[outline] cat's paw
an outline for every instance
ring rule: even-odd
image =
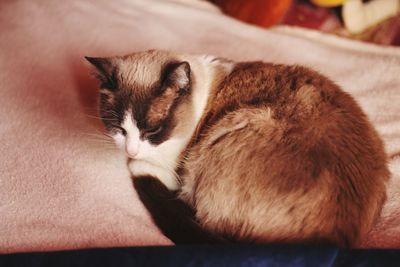
[[[179,189],[180,187],[179,183],[174,173],[160,167],[152,164],[146,161],[138,160],[131,160],[128,164],[129,169],[132,175],[136,177],[145,176],[151,176],[156,178],[160,180],[169,190],[174,191]]]

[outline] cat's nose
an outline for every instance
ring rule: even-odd
[[[127,156],[133,159],[137,156],[139,150],[137,150],[139,149],[131,146],[126,146],[125,150],[127,155],[129,155]]]
[[[133,159],[137,156],[138,152],[136,151],[126,150],[126,152],[128,156],[128,157]]]

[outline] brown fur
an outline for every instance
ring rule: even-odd
[[[378,215],[385,198],[385,183],[389,176],[382,142],[362,111],[351,97],[326,78],[311,70],[297,66],[274,65],[258,62],[239,64],[213,92],[192,144],[188,149],[182,179],[185,184],[181,196],[197,210],[196,216],[206,229],[235,240],[247,240],[257,242],[298,242],[325,243],[343,246],[353,246],[369,231]]]

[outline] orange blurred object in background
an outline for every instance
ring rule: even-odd
[[[294,0],[211,0],[221,8],[223,12],[229,15],[238,19],[246,22],[264,27],[272,26],[282,21],[283,18],[289,9],[293,1]]]

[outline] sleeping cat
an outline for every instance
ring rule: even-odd
[[[129,158],[128,166],[139,185],[142,177],[155,177],[169,190],[161,189],[163,196],[156,196],[157,192],[140,192],[143,200],[154,201],[149,205],[163,213],[163,207],[171,203],[176,206],[168,209],[170,219],[181,221],[168,226],[184,229],[183,217],[189,214],[194,218],[185,220],[198,227],[188,228],[187,235],[199,231],[204,231],[217,239],[261,243],[295,243],[330,244],[344,247],[357,245],[370,229],[379,214],[386,197],[385,185],[389,177],[389,173],[382,141],[355,100],[327,78],[305,67],[278,65],[261,62],[237,62],[209,56],[182,55],[171,52],[152,50],[119,57],[86,59],[95,66],[100,83],[100,114],[106,129]],[[141,191],[155,189],[154,184],[148,184]],[[185,210],[186,215],[178,213]]]

